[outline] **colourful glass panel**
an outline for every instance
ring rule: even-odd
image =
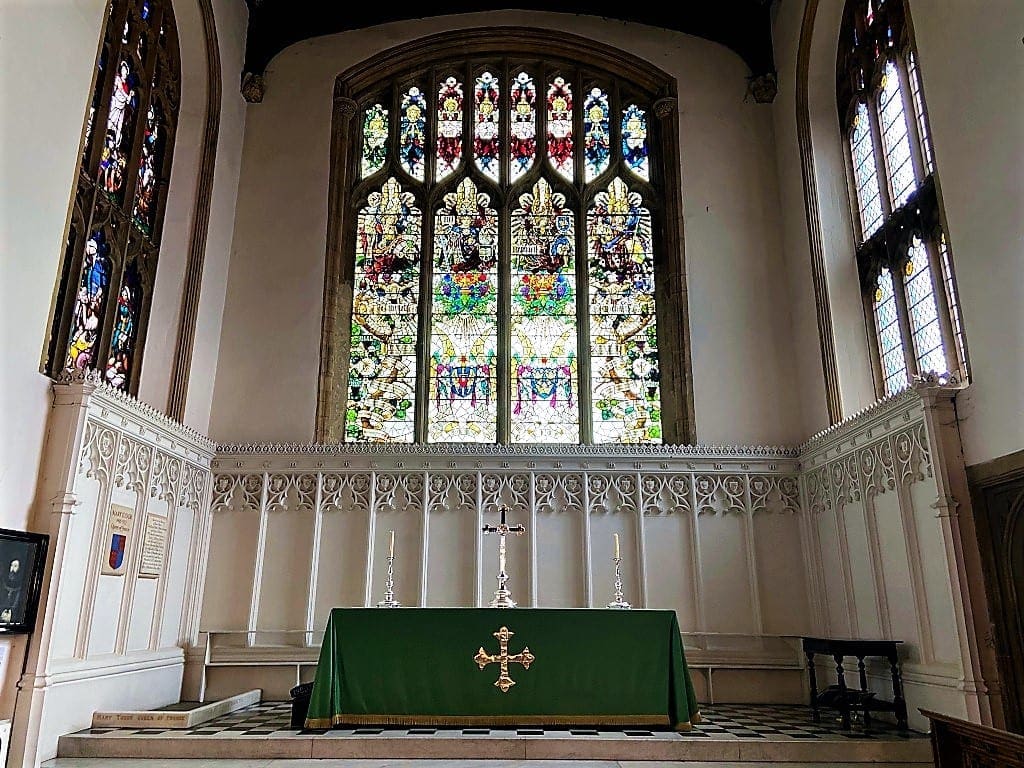
[[[86,242],[77,297],[74,306],[64,368],[84,369],[94,366],[96,355],[96,346],[101,332],[111,271],[110,246],[103,232],[97,230]]]
[[[879,97],[879,116],[893,210],[897,209],[905,203],[917,186],[917,181],[911,156],[911,151],[907,120],[899,74],[894,64],[890,60],[886,65],[882,80],[882,85]]]
[[[435,214],[432,290],[431,349],[428,415],[428,442],[495,442],[497,417],[496,386],[497,332],[496,327],[497,293],[498,220],[496,210],[489,206],[490,196],[478,192],[472,180],[466,177],[455,191],[444,196],[444,205]]]
[[[953,274],[950,254],[944,233],[939,240],[939,252],[943,275],[943,280],[949,307],[951,322],[958,355],[959,365],[962,375],[966,377],[967,360],[962,323],[957,291]]]
[[[89,108],[85,129],[85,138],[83,144],[82,156],[83,162],[88,158],[91,148],[91,140],[96,112],[100,105],[101,92],[105,78],[108,50],[106,46],[101,49],[97,64],[97,70],[93,93]]]
[[[456,170],[462,159],[463,111],[463,84],[451,75],[440,84],[438,92],[436,157],[435,178],[439,181],[445,178]]]
[[[924,243],[915,236],[908,253],[909,259],[904,268],[904,279],[912,339],[919,373],[925,374],[929,372],[944,373],[949,371],[946,354],[944,349],[931,268],[928,254]]]
[[[531,192],[519,196],[519,206],[511,214],[511,381],[512,415],[510,422],[510,440],[514,443],[576,443],[580,438],[577,387],[577,354],[575,261],[575,216],[565,205],[565,196],[552,191],[547,181],[540,178]]]
[[[119,200],[123,199],[126,180],[126,168],[131,148],[138,105],[139,78],[133,67],[131,60],[121,60],[115,73],[109,108],[99,171],[99,180],[102,189]]]
[[[863,239],[866,240],[881,226],[883,219],[875,155],[867,106],[862,102],[857,105],[857,111],[849,137],[859,213],[862,229]]]
[[[148,111],[141,152],[133,212],[133,222],[147,234],[151,234],[156,208],[156,190],[163,161],[164,133],[162,129],[160,107],[156,104],[151,104]]]
[[[490,72],[484,72],[476,80],[474,95],[475,110],[474,149],[475,162],[478,169],[493,180],[498,180],[500,176],[499,165],[500,136],[499,131],[499,84]]]
[[[571,181],[574,177],[573,150],[573,125],[572,121],[573,99],[571,87],[562,77],[556,77],[549,86],[547,94],[547,149],[549,161],[556,172]]]
[[[380,170],[383,166],[386,158],[389,123],[388,111],[379,104],[375,104],[364,111],[361,171],[362,178],[366,178]]]
[[[401,165],[414,179],[423,180],[425,172],[426,127],[427,113],[426,99],[417,87],[411,87],[402,98],[400,123],[399,154]]]
[[[511,126],[510,145],[511,165],[510,174],[513,182],[529,171],[533,165],[536,154],[536,87],[531,76],[525,72],[520,72],[512,82],[510,91],[511,107]]]
[[[393,176],[385,182],[379,192],[373,192],[359,213],[357,224],[349,383],[346,423],[346,439],[355,442],[412,442],[414,435],[414,414],[419,281],[422,217],[412,194],[404,191]]]
[[[878,279],[874,305],[874,310],[885,393],[891,394],[900,390],[908,384],[908,378],[902,343],[902,334],[899,324],[892,276],[888,268],[883,268]]]
[[[595,443],[661,443],[662,437],[659,365],[656,324],[651,213],[643,206],[641,194],[630,191],[620,178],[615,178],[606,190],[597,194],[587,216],[593,438]]]
[[[126,270],[118,298],[112,335],[110,353],[106,364],[105,378],[109,384],[120,389],[127,389],[135,353],[135,346],[139,325],[142,301],[142,291],[141,282],[136,265],[134,263]]]
[[[646,112],[635,104],[630,104],[623,112],[621,131],[621,137],[623,157],[628,168],[642,179],[649,180],[649,167]]]
[[[609,164],[611,139],[610,135],[608,95],[595,86],[589,93],[584,103],[584,114],[583,118],[585,174],[587,182],[595,179],[607,169]]]

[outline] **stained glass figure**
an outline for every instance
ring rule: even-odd
[[[500,112],[499,103],[499,84],[490,72],[484,72],[477,78],[474,93],[475,112],[474,147],[475,162],[478,169],[486,175],[496,181],[500,178],[499,161],[500,142],[499,123]]]
[[[519,73],[512,82],[510,93],[511,106],[510,147],[511,164],[510,173],[513,182],[529,171],[533,165],[536,154],[536,87],[531,76],[525,71]]]
[[[592,407],[593,438],[595,443],[660,443],[662,439],[659,366],[655,309],[652,230],[651,216],[639,193],[630,191],[621,178],[615,178],[605,191],[598,193],[587,215]]]
[[[621,137],[623,157],[629,169],[642,179],[649,180],[649,168],[646,112],[635,104],[630,104],[623,112],[621,131]]]
[[[445,178],[456,170],[462,159],[463,111],[463,85],[454,76],[449,76],[439,85],[437,108],[437,132],[435,178],[439,181]]]
[[[431,352],[428,415],[428,442],[495,442],[497,415],[496,387],[497,331],[496,327],[498,232],[497,211],[489,207],[490,195],[479,193],[471,178],[465,178],[455,191],[444,196],[444,205],[435,214],[433,265],[433,301],[430,348]]]
[[[135,351],[135,343],[138,332],[142,301],[142,285],[136,265],[133,263],[125,272],[118,298],[112,335],[110,352],[107,359],[105,377],[108,383],[117,388],[124,390],[128,387]]]
[[[380,170],[383,166],[386,158],[388,134],[388,110],[384,109],[381,104],[375,104],[364,111],[361,170],[361,178],[366,178]]]
[[[556,77],[549,86],[547,94],[547,149],[549,161],[556,172],[571,181],[574,177],[573,156],[573,129],[572,118],[573,100],[571,86],[561,77]]]
[[[594,87],[588,95],[584,103],[584,117],[583,115],[585,175],[588,182],[596,178],[608,168],[610,157],[610,147],[611,143],[610,132],[608,95],[598,87]]]
[[[160,107],[156,104],[151,104],[148,111],[140,158],[137,184],[133,209],[133,222],[147,234],[151,233],[155,212],[157,184],[159,180],[158,175],[161,170],[164,140],[160,117]]]
[[[416,364],[416,345],[422,217],[412,194],[403,190],[395,178],[390,177],[378,191],[372,193],[358,215],[356,244],[348,400],[346,418],[346,439],[356,442],[409,442],[413,441]]]
[[[416,180],[424,180],[427,110],[426,99],[416,86],[410,88],[402,98],[401,107],[399,154],[402,167]]]
[[[515,443],[574,443],[580,440],[577,386],[577,361],[575,261],[575,219],[562,194],[554,192],[543,177],[534,186],[532,192],[519,196],[519,207],[511,214],[511,382],[512,414],[509,439]]]
[[[97,352],[96,348],[101,330],[105,310],[108,287],[111,275],[110,247],[103,231],[95,231],[86,242],[78,291],[74,307],[64,367],[79,370],[93,367]]]
[[[91,141],[96,112],[100,106],[101,92],[105,78],[108,51],[105,45],[101,50],[97,62],[97,71],[93,94],[90,103],[85,129],[85,135],[83,144],[82,157],[83,162],[88,158],[91,148]]]
[[[101,188],[119,200],[123,199],[126,178],[125,173],[134,133],[134,127],[138,104],[139,79],[129,59],[122,59],[119,63],[114,79],[109,108],[103,148],[100,161],[99,178]]]

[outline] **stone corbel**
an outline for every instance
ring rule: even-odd
[[[240,90],[241,94],[246,102],[251,103],[262,103],[265,93],[265,81],[263,75],[251,72],[245,72],[242,78]]]

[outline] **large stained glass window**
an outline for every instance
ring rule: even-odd
[[[98,369],[110,385],[132,392],[136,390],[162,230],[162,223],[174,145],[179,97],[180,67],[175,23],[170,0],[112,0],[96,65],[95,78],[83,129],[84,139],[68,237],[60,273],[43,370],[54,378],[66,369]]]
[[[648,121],[653,98],[574,66],[509,57],[442,64],[425,73],[407,72],[359,98],[356,144],[362,171],[353,189],[352,298],[344,440],[355,442],[506,443],[661,443],[663,435],[655,276],[658,189],[649,181],[656,154]],[[398,119],[389,122],[385,104],[397,105]]]
[[[869,332],[873,335],[877,352],[873,362],[879,394],[894,392],[918,376],[950,373],[967,380],[968,366],[954,276],[936,188],[935,169],[919,69],[914,48],[906,0],[846,0],[837,59],[837,100],[851,174],[850,184],[857,231],[857,258],[866,308],[870,308]]]

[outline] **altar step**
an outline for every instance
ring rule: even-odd
[[[718,705],[704,709],[705,723],[686,734],[639,729],[615,730],[530,728],[508,729],[378,728],[336,729],[324,733],[300,731],[288,728],[289,703],[269,701],[188,729],[134,728],[95,728],[63,736],[58,745],[58,757],[107,758],[248,758],[515,759],[619,760],[854,763],[931,763],[931,742],[924,734],[900,732],[882,723],[869,734],[842,731],[836,723],[812,723],[807,708],[785,705]]]

